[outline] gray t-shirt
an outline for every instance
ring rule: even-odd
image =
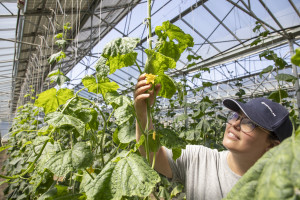
[[[225,151],[219,152],[215,150],[199,145],[188,145],[185,150],[182,150],[181,156],[174,162],[172,158],[172,151],[166,148],[167,155],[169,162],[173,175],[173,181],[178,181],[185,185],[186,194],[187,200],[216,200],[224,198],[241,176],[234,173],[229,167],[226,159],[229,151]]]

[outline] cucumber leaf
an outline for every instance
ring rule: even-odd
[[[75,171],[79,169],[83,169],[88,167],[92,165],[93,161],[93,154],[90,149],[89,146],[87,146],[85,142],[79,142],[74,145],[73,149],[65,150],[58,153],[49,159],[47,163],[45,164],[45,168],[49,169],[51,172],[58,176],[64,176],[71,171]]]
[[[108,104],[112,105],[114,109],[115,109],[121,106],[126,105],[133,105],[132,101],[129,97],[122,95],[121,95],[117,92],[110,92],[106,94],[105,100],[107,103]]]
[[[137,56],[137,53],[133,51],[136,46],[140,41],[140,39],[138,38],[131,38],[126,37],[122,38],[118,38],[106,44],[103,50],[102,56],[108,59],[106,63],[110,68],[110,74],[114,73],[117,69],[124,67],[130,66],[134,64]]]
[[[60,60],[66,57],[66,54],[62,51],[59,52],[51,55],[48,59],[49,64],[54,64],[56,62],[58,63]]]
[[[162,54],[154,51],[152,50],[145,49],[145,51],[148,56],[147,62],[145,67],[145,71],[147,74],[160,75],[165,74],[163,73],[169,69],[173,69],[176,68],[176,63],[173,59]]]
[[[102,56],[101,55],[95,66],[96,72],[96,76],[98,80],[98,82],[100,82],[106,78],[109,73],[110,69],[109,70],[109,66],[106,65],[107,59]]]
[[[133,120],[134,116],[134,110],[132,106],[133,105],[124,104],[123,105],[119,107],[116,110],[115,108],[114,117],[116,118],[115,123],[119,125],[119,126],[129,121],[129,120]]]
[[[158,76],[157,75],[155,82],[161,84],[161,89],[159,93],[158,92],[158,96],[161,96],[165,98],[169,98],[170,99],[175,93],[177,88],[172,78],[171,79],[168,75],[162,74]]]
[[[70,199],[75,200],[79,200],[82,195],[83,197],[83,194],[69,193],[69,191],[68,186],[60,185],[55,185],[52,187],[50,187],[48,191],[43,194],[43,195],[38,198],[38,200],[66,200]]]
[[[69,89],[65,88],[61,89],[57,91],[54,87],[50,89],[43,92],[38,95],[38,99],[36,100],[34,105],[38,107],[43,107],[44,109],[44,113],[47,114],[51,112],[53,112],[61,105],[66,103],[68,99],[72,98],[74,95],[73,91]]]
[[[263,74],[271,72],[273,70],[273,66],[271,65],[269,65],[269,66],[265,68],[260,72],[259,76],[261,79]]]
[[[167,40],[168,37],[170,42],[171,41],[176,40],[178,43],[178,48],[180,53],[181,53],[188,47],[193,47],[194,45],[193,38],[191,35],[187,34],[184,33],[180,28],[175,25],[172,24],[168,21],[164,21],[166,22],[163,22],[162,26],[156,26],[155,31],[156,35],[164,41],[168,41]]]
[[[285,74],[281,73],[283,74],[278,74],[275,78],[276,80],[281,81],[292,82],[294,84],[297,79],[296,77],[290,74]]]
[[[148,196],[152,191],[155,186],[160,180],[159,176],[146,162],[143,158],[133,153],[129,154],[128,156],[124,157],[128,152],[123,152],[116,157],[123,157],[117,162],[111,162],[107,164],[94,180],[85,181],[84,192],[85,190],[88,199],[98,199],[105,200],[116,199],[120,199],[124,196],[129,197],[133,196],[144,197]]]
[[[65,76],[63,72],[60,71],[60,69],[56,69],[58,70],[55,70],[49,73],[48,77],[50,78],[50,83],[56,82],[59,86],[60,86],[66,82],[71,80],[66,76]]]
[[[59,128],[65,126],[70,127],[70,126],[75,128],[80,135],[83,135],[85,132],[85,124],[79,119],[73,116],[65,114],[59,112],[55,112],[47,114],[44,120],[50,125],[56,128]]]
[[[132,122],[134,120],[128,120],[127,122],[122,125],[119,129],[118,134],[118,138],[121,143],[125,143],[125,144],[130,142],[136,139],[135,124],[136,123]]]
[[[79,109],[74,113],[77,118],[84,122],[84,123],[90,125],[87,127],[94,129],[94,130],[98,130],[99,122],[97,118],[98,116],[98,112],[95,110],[91,108],[81,108],[83,109]]]
[[[294,51],[296,52],[291,58],[291,62],[296,65],[299,66],[300,66],[300,48],[298,48]]]
[[[283,90],[278,90],[273,92],[269,95],[269,96],[268,98],[273,100],[274,101],[278,103],[280,103],[281,99],[288,97],[288,95],[287,91]]]
[[[82,79],[83,86],[84,85],[87,89],[88,87],[88,91],[91,92],[98,94],[102,94],[102,95],[104,98],[107,92],[111,92],[116,91],[119,87],[119,85],[118,84],[114,82],[110,82],[108,78],[101,80],[104,82],[97,82],[94,76],[90,75],[86,76]]]

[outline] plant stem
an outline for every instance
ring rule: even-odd
[[[85,170],[94,181],[94,178],[90,172],[86,169]]]
[[[152,165],[152,169],[154,169],[155,165],[156,156],[156,152],[154,152],[153,155]]]
[[[102,137],[101,135],[100,146],[100,151],[102,163],[103,167],[105,163],[104,162],[103,147],[103,143],[102,145],[104,137],[107,125],[107,120],[106,120],[104,115],[103,113],[97,105],[96,107],[96,104],[88,99],[87,99],[83,97],[78,96],[78,98],[88,101],[89,103],[93,105],[93,107],[94,107],[98,110],[102,117],[104,122],[103,133]],[[113,111],[109,117],[108,120],[110,119],[114,111]]]
[[[135,63],[138,68],[138,69],[141,75],[143,73],[139,65],[135,59]]]
[[[151,0],[148,0],[148,24],[149,36],[148,40],[149,38],[149,48],[151,51],[152,47],[152,34],[151,30],[152,32],[151,27]]]
[[[119,149],[121,144],[120,143],[116,149],[115,149],[113,153],[112,152],[110,157],[105,164],[106,165],[108,163],[114,158],[115,154]]]

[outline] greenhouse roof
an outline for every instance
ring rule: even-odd
[[[81,1],[77,0],[26,0],[23,6],[22,1],[0,1],[0,93],[0,120],[10,120],[13,116],[17,107],[31,98],[23,96],[32,90],[37,94],[52,86],[47,77],[49,72],[59,67],[72,80],[65,85],[78,91],[82,86],[80,81],[85,75],[95,73],[95,65],[106,43],[118,37],[136,37],[142,39],[136,50],[138,54],[138,64],[143,67],[147,59],[144,50],[148,46],[147,29],[144,22],[147,17],[147,1],[143,0],[112,0],[108,1],[92,0]],[[267,92],[277,89],[277,82],[271,73],[262,77],[258,76],[261,70],[270,65],[270,61],[260,61],[258,53],[268,48],[273,50],[288,61],[290,57],[290,47],[299,47],[300,29],[300,0],[198,0],[193,1],[185,0],[152,0],[152,29],[167,20],[176,25],[194,38],[194,47],[183,53],[174,70],[168,71],[169,75],[179,79],[186,79],[188,87],[195,88],[202,87],[204,82],[212,82],[213,86],[204,90],[211,98],[220,99],[234,95],[239,91],[238,82],[246,83],[246,94],[250,96],[256,92]],[[130,94],[139,75],[139,71],[136,66],[119,69],[108,77],[119,84],[121,90]],[[51,54],[58,52],[58,48],[54,43],[54,36],[63,31],[63,25],[69,21],[73,30],[68,33],[69,43],[65,50],[66,58],[58,64],[49,64],[47,60]],[[261,31],[269,30],[269,35],[265,40],[257,45],[251,46],[252,42],[259,38],[257,32],[252,32],[257,22],[262,25]],[[187,60],[187,55],[202,56],[192,67],[188,67],[191,62]],[[84,90],[79,94],[93,98],[100,98]],[[293,85],[286,85],[286,90],[293,91]],[[203,68],[209,68],[210,72],[202,72]],[[291,73],[291,66],[284,71]],[[156,41],[156,36],[152,36],[151,41]],[[203,75],[197,76],[200,71]]]

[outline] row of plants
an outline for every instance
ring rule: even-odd
[[[1,183],[8,183],[5,193],[8,199],[114,199],[141,199],[158,198],[170,199],[182,192],[183,186],[171,182],[153,170],[155,157],[151,163],[149,157],[151,152],[156,152],[161,145],[173,150],[173,159],[178,158],[187,144],[202,144],[214,148],[223,149],[221,144],[226,118],[217,103],[204,96],[198,104],[188,104],[182,100],[186,94],[186,82],[178,83],[164,73],[169,69],[175,68],[181,54],[188,48],[194,45],[193,38],[168,21],[164,22],[155,28],[155,32],[158,38],[156,43],[152,44],[150,8],[151,1],[148,0],[149,15],[146,21],[149,32],[149,47],[145,51],[148,58],[143,72],[136,60],[137,54],[134,50],[140,41],[138,38],[117,38],[106,45],[95,67],[96,71],[94,75],[85,76],[82,80],[83,88],[75,93],[70,89],[63,87],[64,83],[69,80],[62,72],[60,66],[48,75],[50,81],[56,83],[58,87],[49,89],[39,94],[37,98],[29,95],[34,102],[19,107],[11,129],[9,143],[0,150],[7,150],[9,156],[3,169],[7,174],[0,177],[6,179]],[[156,84],[161,84],[161,89],[158,96],[170,99],[170,106],[168,111],[162,111],[156,102],[153,106],[147,105],[148,122],[152,119],[155,125],[154,130],[148,128],[142,129],[142,136],[139,142],[135,142],[135,123],[140,123],[135,111],[133,100],[129,97],[118,93],[118,84],[109,80],[108,75],[113,73],[118,69],[136,64],[141,74],[146,73],[148,82],[152,84],[154,89]],[[65,58],[64,49],[68,42],[66,35],[71,28],[69,24],[65,24],[63,33],[56,34],[56,45],[61,46],[61,51],[52,55],[48,60],[50,64],[59,64]],[[165,112],[168,117],[172,118],[175,114],[175,110],[177,106],[192,109],[192,114],[184,114],[176,117],[173,124],[165,125],[159,119],[160,113]],[[103,102],[99,103],[79,95],[82,90],[102,96]],[[273,69],[282,67],[275,54],[270,51],[260,56],[269,59],[274,59],[275,64]],[[145,148],[147,153],[146,159],[141,156],[138,149],[142,144]],[[284,91],[278,90],[280,103],[284,101]],[[178,125],[187,118],[190,122],[188,126]],[[292,107],[291,115],[296,122],[297,114]],[[299,66],[299,54],[298,50],[294,59]],[[191,55],[187,57],[189,61],[200,59]],[[293,81],[294,79],[278,78],[279,81]],[[212,86],[207,82],[202,89]],[[263,73],[271,72],[263,69]]]

